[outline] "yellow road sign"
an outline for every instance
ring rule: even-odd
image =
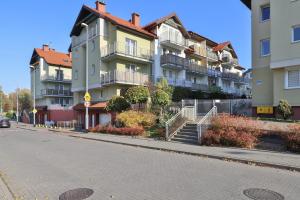
[[[87,92],[86,91],[84,98],[84,99],[86,102],[90,102],[91,100],[91,95]]]
[[[37,113],[37,110],[35,109],[34,108],[32,112],[35,114]]]

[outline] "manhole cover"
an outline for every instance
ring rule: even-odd
[[[79,189],[70,190],[64,193],[59,196],[59,200],[82,200],[86,199],[91,196],[94,192],[92,189],[84,188],[77,188]]]
[[[257,200],[284,200],[284,196],[276,192],[265,189],[253,188],[251,188],[243,191],[244,195],[250,198],[250,199]]]

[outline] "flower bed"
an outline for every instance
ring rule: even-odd
[[[92,128],[88,131],[95,133],[104,133],[120,135],[133,136],[140,136],[144,134],[145,132],[144,128],[142,127],[124,128],[118,128],[110,126],[104,127],[106,126],[98,126],[94,128]]]
[[[210,128],[204,135],[202,139],[202,144],[210,146],[214,145],[219,146],[230,146],[246,148],[253,148],[257,142],[257,138],[262,134],[261,128],[261,123],[258,121],[252,120],[248,118],[244,117],[239,117],[222,114],[212,119],[212,123]]]
[[[287,148],[289,150],[293,152],[297,152],[300,153],[300,125],[296,124],[294,125],[290,125],[289,127],[289,131],[285,136],[284,138],[286,142]]]

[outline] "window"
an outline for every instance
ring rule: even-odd
[[[126,54],[129,55],[135,56],[136,55],[137,43],[135,40],[133,40],[126,38]]]
[[[101,90],[100,93],[100,98],[103,98],[103,90]]]
[[[270,19],[270,5],[264,5],[266,6],[262,6],[261,9],[261,20],[262,22],[266,21]]]
[[[65,101],[66,105],[67,105],[71,104],[70,103],[68,98],[67,97]]]
[[[287,74],[287,84],[288,88],[291,88],[300,87],[300,70],[290,70],[292,71],[288,71]]]
[[[163,70],[163,76],[166,77],[167,76],[167,72],[164,68]]]
[[[137,67],[135,66],[137,65],[131,64],[126,64],[126,70],[131,72],[135,72]]]
[[[91,75],[95,75],[96,71],[96,69],[95,64],[92,64],[91,73]]]
[[[172,80],[173,76],[173,72],[171,71],[169,71],[169,78],[171,78]]]
[[[261,40],[261,56],[266,56],[270,55],[270,40],[268,39],[263,39],[265,40]]]
[[[77,80],[78,80],[78,70],[75,70],[74,75],[74,79]]]
[[[300,25],[296,25],[298,26],[294,26],[292,32],[292,42],[300,42]]]

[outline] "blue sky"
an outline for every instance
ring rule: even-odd
[[[5,0],[1,2],[0,13],[0,17],[2,20],[0,31],[0,57],[1,61],[0,68],[0,84],[6,92],[14,91],[17,87],[26,88],[30,88],[29,65],[29,60],[33,51],[33,48],[38,47],[45,43],[50,43],[51,47],[59,51],[67,51],[70,41],[69,34],[83,3],[94,7],[95,0],[37,0],[15,1]],[[231,41],[240,59],[241,65],[247,68],[251,67],[251,35],[250,12],[239,0],[228,0],[224,1],[220,0],[106,0],[107,8],[108,12],[125,19],[130,19],[131,13],[136,12],[140,13],[142,22],[144,24],[166,15],[172,12],[176,12],[187,29],[191,30],[218,42]]]

